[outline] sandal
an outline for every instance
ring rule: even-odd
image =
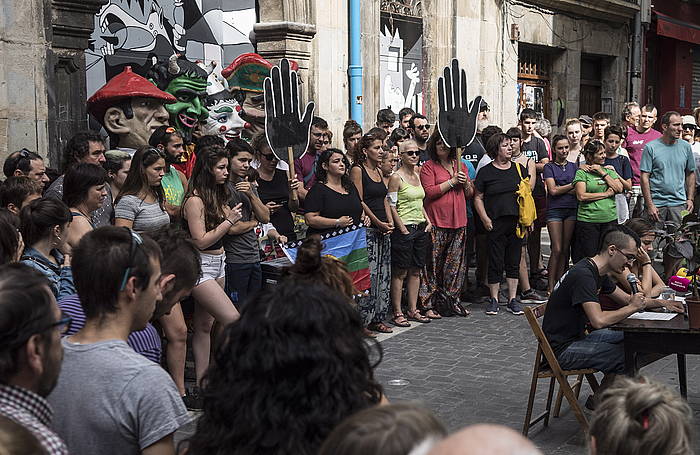
[[[430,318],[423,315],[417,310],[413,310],[415,311],[411,311],[407,312],[408,320],[415,321],[421,323],[428,323],[432,320]]]
[[[370,338],[376,338],[377,336],[376,334],[367,328],[363,328],[364,335]]]
[[[372,323],[368,325],[368,329],[375,332],[386,333],[393,333],[392,329],[382,322],[375,322],[377,323]]]
[[[405,316],[402,312],[397,312],[392,319],[392,322],[395,326],[400,327],[410,327],[411,325],[407,320]]]
[[[435,311],[431,308],[426,310],[425,315],[427,317],[430,319],[442,319],[442,316],[440,315]]]

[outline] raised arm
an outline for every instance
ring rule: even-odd
[[[218,225],[214,229],[207,231],[205,225],[204,205],[201,199],[195,195],[186,200],[183,209],[183,215],[188,224],[191,237],[194,243],[200,250],[206,248],[215,243],[223,237],[233,225],[237,223],[241,217],[240,208],[242,204],[238,204],[237,206],[230,210],[227,217]]]

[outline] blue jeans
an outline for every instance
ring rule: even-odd
[[[262,285],[262,275],[260,263],[235,264],[231,263],[227,263],[225,267],[225,292],[231,299],[234,304],[240,311],[247,301],[250,296],[260,290]]]
[[[581,340],[576,341],[572,343],[562,352],[557,357],[562,369],[568,370],[575,369],[595,368],[604,373],[623,373],[625,369],[624,342],[624,334],[620,331],[614,331],[610,329],[600,329],[592,332],[587,336]]]

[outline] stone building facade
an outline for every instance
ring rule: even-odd
[[[630,46],[635,14],[641,9],[637,0],[361,0],[361,51],[363,88],[361,99],[350,99],[349,76],[349,0],[256,0],[257,19],[250,39],[257,52],[272,61],[285,57],[299,62],[303,98],[316,100],[317,114],[327,119],[332,126],[338,147],[343,124],[350,116],[350,103],[362,102],[364,128],[373,126],[377,109],[389,106],[397,112],[402,102],[426,114],[433,123],[436,111],[436,81],[444,66],[455,56],[467,71],[470,99],[479,94],[490,104],[492,122],[506,127],[515,124],[519,110],[527,105],[541,111],[556,126],[564,119],[603,110],[618,118],[622,103],[639,95],[630,91]],[[21,2],[1,0],[3,15],[0,27],[0,158],[22,147],[35,149],[55,165],[69,133],[87,127],[85,64],[84,52],[93,29],[95,15],[108,0],[29,0]],[[238,0],[220,0],[233,8]]]

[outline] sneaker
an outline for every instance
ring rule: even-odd
[[[188,390],[185,396],[181,397],[187,409],[191,411],[202,411],[203,407],[203,398],[200,394],[199,388],[195,386]]]
[[[520,302],[527,304],[538,304],[547,302],[547,298],[532,288],[521,293]]]
[[[499,312],[499,306],[497,300],[493,298],[489,298],[487,306],[485,312],[488,315],[497,315]]]
[[[523,315],[524,313],[520,304],[516,299],[511,299],[507,306],[507,310],[515,315]]]

